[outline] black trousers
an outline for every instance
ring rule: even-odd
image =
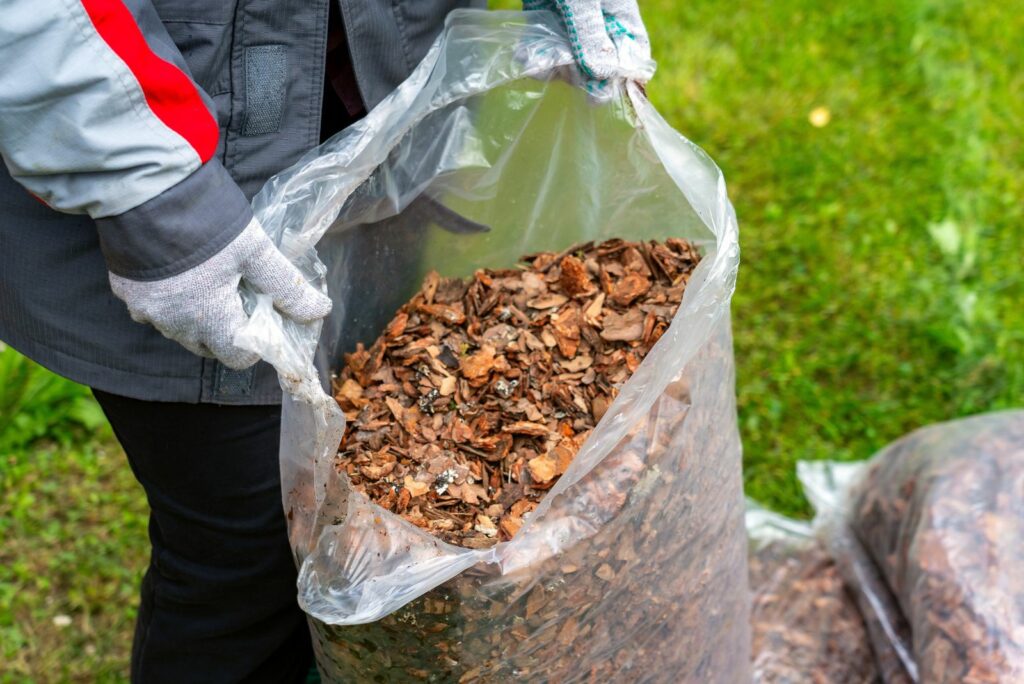
[[[151,562],[142,583],[141,600],[132,651],[131,680],[136,683],[181,682],[264,682],[273,683],[304,682],[313,660],[307,619],[296,603],[296,569],[287,539],[281,500],[278,458],[280,423],[280,407],[161,403],[136,400],[94,391],[148,498],[151,511],[148,531],[152,546]]]

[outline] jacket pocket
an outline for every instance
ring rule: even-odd
[[[236,2],[228,0],[152,0],[153,5],[172,40],[178,48],[197,83],[213,98],[231,91],[230,68],[233,19]]]

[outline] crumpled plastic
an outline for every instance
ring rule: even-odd
[[[332,680],[505,681],[511,679],[748,682],[749,646],[745,529],[729,309],[739,261],[737,224],[721,173],[706,154],[667,125],[636,84],[619,82],[610,101],[597,106],[577,84],[572,54],[558,18],[548,13],[462,11],[451,13],[444,32],[412,76],[361,121],[329,140],[267,183],[252,204],[264,228],[311,282],[325,289],[336,305],[325,322],[305,326],[281,317],[264,294],[245,293],[252,319],[235,341],[275,364],[284,392],[281,455],[283,497],[292,547],[300,567],[297,598],[312,620],[320,671]],[[333,466],[345,419],[329,392],[331,373],[357,342],[370,343],[431,268],[447,276],[467,276],[480,267],[509,268],[524,254],[614,237],[649,240],[682,237],[698,243],[704,255],[670,327],[627,383],[567,470],[512,540],[481,551],[450,546],[368,501]],[[408,634],[441,604],[438,634],[410,643]]]

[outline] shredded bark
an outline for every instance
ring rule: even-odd
[[[345,356],[345,364],[334,384],[334,395],[349,420],[337,459],[337,468],[373,501],[449,543],[479,549],[512,538],[545,494],[569,468],[577,452],[630,376],[669,326],[700,255],[691,243],[671,238],[663,243],[615,240],[575,245],[564,252],[528,254],[517,268],[477,271],[471,279],[445,278],[431,271],[419,292],[401,308],[376,342]]]
[[[751,554],[749,561],[750,583],[753,596],[751,617],[753,652],[753,681],[766,684],[874,684],[881,681],[872,656],[871,647],[860,612],[845,588],[837,566],[819,541],[808,540],[798,545],[781,541],[768,544]]]
[[[740,465],[730,378],[734,360],[726,321],[718,323],[685,366],[629,426],[601,462],[572,485],[538,524],[533,544],[510,545],[506,558],[527,563],[515,570],[496,572],[483,565],[466,570],[379,620],[368,624],[340,626],[311,621],[319,665],[330,681],[453,682],[472,684],[519,682],[737,682],[749,680],[750,653],[746,539]],[[358,548],[338,551],[350,562],[372,569],[375,559]],[[556,554],[538,553],[546,538],[560,546]],[[521,500],[514,491],[506,494],[511,502]],[[380,535],[383,525],[365,531]],[[566,529],[567,523],[588,529]]]

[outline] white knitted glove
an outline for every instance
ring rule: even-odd
[[[646,82],[652,77],[654,69],[648,34],[642,21],[636,0],[523,0],[523,10],[549,10],[559,15],[565,27],[580,70],[588,78],[587,89],[596,96],[606,88],[610,80],[622,79]]]
[[[113,293],[125,302],[133,319],[142,323],[150,323],[161,333],[197,355],[216,358],[232,370],[246,368],[259,360],[259,356],[233,345],[233,335],[247,320],[239,290],[241,278],[272,298],[276,307],[284,314],[300,322],[310,322],[324,317],[331,311],[331,300],[306,282],[303,276],[274,245],[257,220],[253,219],[237,237],[219,252],[201,264],[177,275],[162,280],[144,281],[133,280],[109,273]]]

